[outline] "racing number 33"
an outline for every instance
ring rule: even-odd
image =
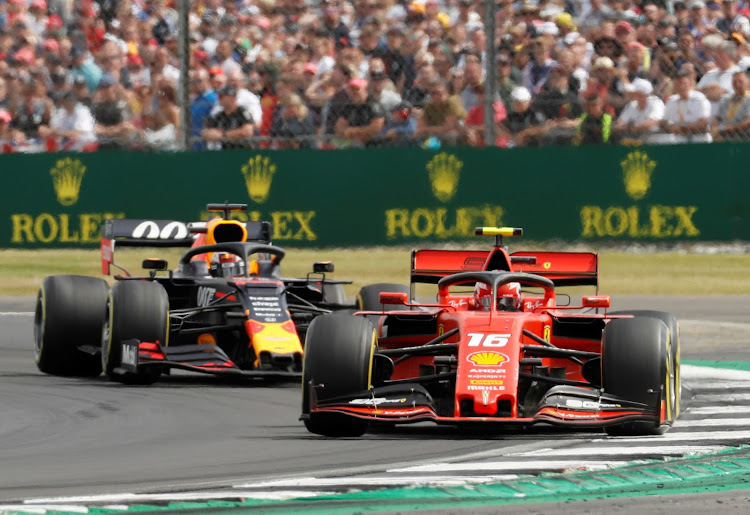
[[[469,340],[468,345],[470,347],[504,347],[509,341],[510,334],[495,334],[473,333],[468,333]]]

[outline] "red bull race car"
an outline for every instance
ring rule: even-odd
[[[35,316],[35,358],[39,369],[47,374],[71,376],[99,376],[103,371],[110,378],[123,383],[152,384],[172,368],[218,375],[275,378],[297,378],[301,376],[304,337],[310,322],[318,315],[356,307],[348,302],[342,286],[349,281],[333,281],[325,276],[334,270],[331,262],[314,263],[312,272],[302,279],[281,277],[280,265],[286,251],[270,244],[271,227],[268,222],[231,220],[231,212],[247,210],[245,204],[208,204],[208,210],[224,214],[209,221],[188,224],[171,220],[144,220],[110,219],[102,227],[102,272],[108,275],[112,268],[120,268],[114,262],[115,246],[190,246],[172,271],[164,259],[147,259],[142,263],[149,275],[134,278],[125,270],[110,288],[103,278],[62,275],[46,277],[39,291]]]
[[[608,433],[634,435],[661,434],[668,430],[680,412],[680,351],[678,322],[672,314],[657,311],[607,312],[611,299],[598,292],[598,255],[584,252],[510,252],[502,243],[502,236],[520,236],[521,228],[477,228],[477,235],[495,235],[496,243],[490,251],[420,250],[412,252],[410,293],[380,293],[380,303],[397,307],[345,316],[333,314],[316,318],[308,329],[304,364],[301,419],[311,433],[334,437],[363,435],[370,425],[387,425],[431,421],[439,424],[523,427],[542,423],[581,429],[605,429]],[[424,283],[437,285],[436,302],[417,302],[416,287]],[[584,295],[573,305],[573,296],[557,291],[567,286],[596,286],[595,295]]]

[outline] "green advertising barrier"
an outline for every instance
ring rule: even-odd
[[[750,143],[638,147],[583,147],[533,149],[457,148],[429,151],[418,149],[244,151],[169,153],[102,152],[86,154],[1,155],[0,164],[5,184],[0,194],[3,224],[0,230],[0,248],[93,246],[99,242],[99,226],[105,218],[116,217],[192,221],[206,218],[205,205],[210,202],[248,203],[248,218],[272,221],[274,243],[289,246],[361,246],[434,243],[472,238],[475,225],[509,225],[523,227],[527,238],[535,240],[561,239],[566,241],[607,240],[611,241],[750,240],[749,175],[741,164],[750,161]]]

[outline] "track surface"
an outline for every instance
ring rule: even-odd
[[[32,311],[34,299],[0,299],[0,439],[0,503],[40,497],[102,494],[122,491],[139,492],[268,480],[287,475],[349,469],[363,473],[376,468],[442,458],[448,455],[477,453],[519,443],[513,437],[467,436],[443,430],[414,435],[414,429],[369,435],[362,439],[327,440],[309,435],[297,420],[300,404],[298,385],[220,384],[211,377],[182,376],[169,378],[151,387],[126,387],[100,379],[92,381],[51,377],[39,373],[32,359],[32,316],[7,313]],[[613,309],[656,309],[673,312],[681,321],[683,360],[700,359],[750,361],[748,296],[740,297],[683,298],[669,297],[620,297],[614,301]]]

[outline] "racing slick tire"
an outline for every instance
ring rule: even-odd
[[[660,422],[638,421],[606,427],[607,434],[614,436],[629,436],[656,435],[665,433],[671,425],[671,367],[670,341],[668,327],[659,319],[648,317],[639,317],[626,319],[613,319],[605,326],[602,344],[602,385],[605,393],[611,395],[650,406],[660,414],[660,399],[666,401],[666,420]]]
[[[316,317],[307,333],[303,366],[302,389],[302,410],[304,423],[309,432],[329,437],[360,436],[366,432],[368,423],[354,417],[333,413],[311,413],[314,385],[322,385],[314,390],[314,395],[318,402],[367,390],[371,386],[372,366],[377,336],[371,322],[364,317],[338,313]]]
[[[658,319],[663,321],[669,329],[670,335],[670,342],[669,349],[671,353],[672,370],[671,378],[672,408],[672,420],[676,420],[680,413],[681,409],[680,351],[680,333],[678,320],[673,314],[666,312],[651,310],[628,310],[626,311],[617,311],[608,313],[611,315],[632,315],[635,317],[649,317]]]
[[[356,300],[356,306],[358,310],[365,311],[380,311],[384,310],[391,311],[411,310],[408,306],[402,305],[393,305],[389,304],[383,305],[380,302],[380,293],[384,292],[397,293],[405,293],[410,294],[410,287],[406,285],[391,283],[377,283],[369,285],[363,286],[358,293]]]
[[[150,365],[134,373],[117,371],[122,363],[122,341],[136,339],[142,342],[158,342],[163,346],[168,345],[169,327],[169,305],[168,296],[163,286],[155,282],[131,280],[117,281],[110,290],[106,306],[106,318],[101,336],[102,354],[102,368],[110,379],[127,384],[142,385],[154,384],[162,374],[162,366]]]
[[[71,275],[56,275],[45,278],[38,293],[34,319],[35,359],[38,369],[47,374],[63,376],[92,377],[100,376],[102,370],[101,360],[98,351],[104,319],[108,287],[107,283],[102,279],[92,277]]]

